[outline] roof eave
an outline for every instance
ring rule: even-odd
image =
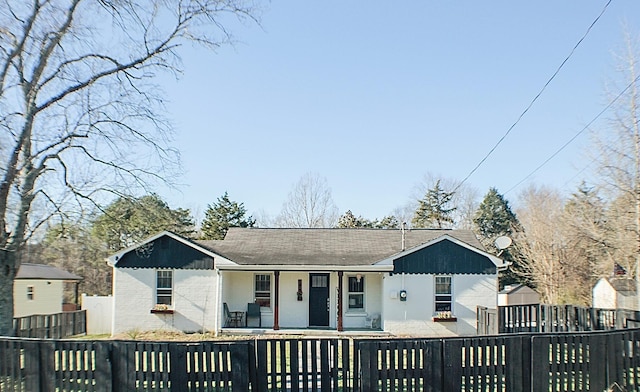
[[[255,264],[245,265],[232,265],[217,265],[216,267],[220,270],[245,271],[326,271],[342,271],[365,272],[389,272],[393,271],[393,265],[359,265],[355,266],[333,265],[291,265],[275,264],[259,265]]]

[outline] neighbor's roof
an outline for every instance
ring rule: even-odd
[[[200,244],[238,264],[245,265],[263,264],[268,265],[370,265],[396,254],[402,252],[402,231],[387,229],[297,229],[263,228],[230,228],[224,240],[214,241],[196,241]],[[472,231],[465,230],[405,229],[405,249],[407,250],[433,240],[444,235],[448,235],[483,251],[485,250]]]
[[[625,295],[635,295],[636,291],[636,282],[634,279],[624,278],[607,278],[607,280],[616,291],[621,294]]]
[[[76,281],[82,280],[84,278],[49,265],[26,263],[22,263],[16,275],[15,279],[32,279],[53,280]]]
[[[501,294],[512,294],[521,290],[523,291],[527,291],[532,292],[537,294],[534,290],[530,288],[530,287],[523,284],[516,284],[512,285],[507,285],[498,293]]]

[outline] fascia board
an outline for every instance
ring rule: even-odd
[[[393,271],[393,265],[382,265],[378,266],[372,265],[354,266],[332,265],[277,265],[273,264],[265,265],[259,265],[255,264],[247,265],[230,264],[226,265],[219,265],[216,267],[221,270],[248,271],[319,271],[346,271],[369,272],[388,272]]]

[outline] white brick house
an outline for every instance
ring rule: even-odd
[[[303,329],[350,330],[377,330],[399,335],[448,336],[476,334],[476,306],[497,307],[497,271],[508,266],[502,260],[485,252],[471,231],[451,230],[300,229],[283,229],[231,228],[222,241],[191,241],[169,232],[163,232],[112,256],[111,261],[114,267],[114,309],[113,334],[134,330],[224,331],[231,328],[260,333],[269,330]],[[256,323],[245,313],[250,303],[258,303],[260,311]]]

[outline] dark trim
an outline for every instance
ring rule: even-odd
[[[174,310],[172,309],[152,309],[151,308],[150,313],[155,314],[174,314]]]
[[[433,317],[433,322],[457,322],[457,318],[456,317],[444,318],[437,317]]]

